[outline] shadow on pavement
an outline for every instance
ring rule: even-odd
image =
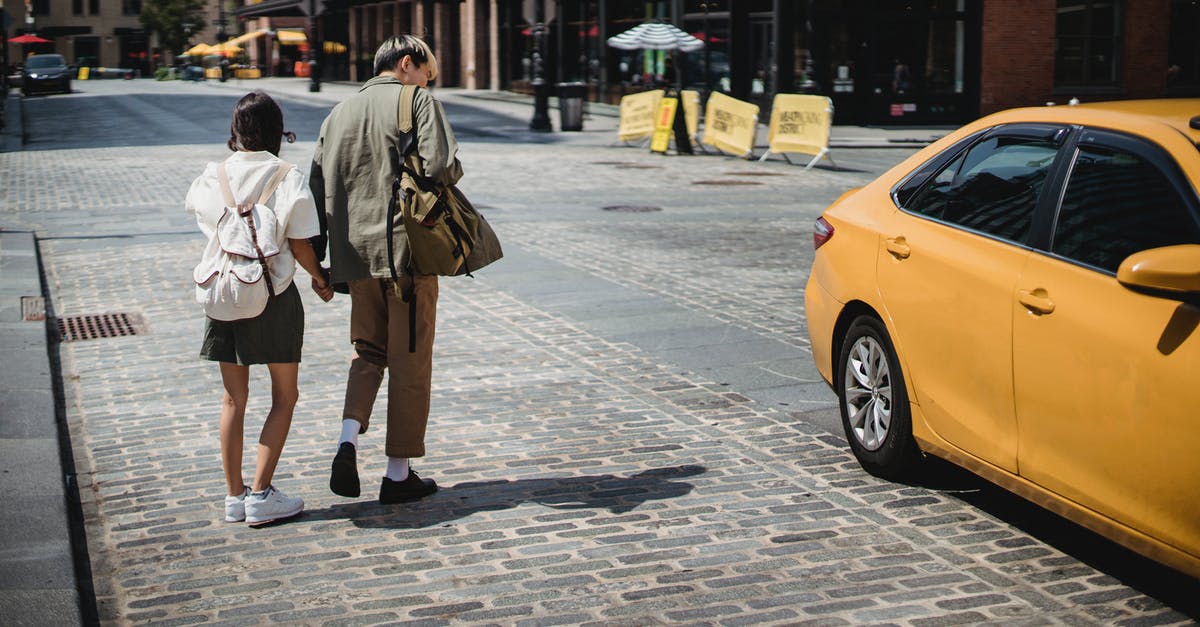
[[[364,497],[372,500],[340,504],[319,510],[307,510],[300,519],[307,521],[348,518],[356,527],[404,529],[425,528],[466,517],[479,512],[512,509],[527,501],[558,509],[605,509],[614,514],[626,513],[649,501],[677,498],[691,492],[695,486],[679,479],[703,474],[708,469],[698,465],[683,465],[642,471],[626,477],[609,474],[550,478],[466,482],[440,488],[439,492],[418,502],[400,505],[382,505],[371,495],[372,486],[364,485]]]
[[[919,475],[904,483],[943,493],[965,502],[1096,569],[1188,616],[1200,619],[1200,581],[1142,556],[951,463],[931,456],[926,459]]]

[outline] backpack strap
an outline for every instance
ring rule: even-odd
[[[294,165],[281,161],[271,177],[265,184],[256,204],[265,204],[274,193],[286,175]],[[239,207],[232,190],[225,162],[223,161],[217,164],[217,175],[226,206],[233,208]]]
[[[410,155],[414,156],[413,160],[419,168],[419,158],[417,151],[417,135],[414,131],[413,115],[415,99],[418,87],[414,85],[402,85],[398,105],[398,127],[402,144],[399,159],[401,172],[407,173],[416,180],[422,177],[407,165]],[[398,176],[393,182],[391,195],[388,208],[387,255],[393,283],[393,289],[399,289],[400,283],[395,267],[393,238],[395,220],[397,209],[397,193],[409,193],[402,189],[400,179]],[[416,353],[416,321],[417,307],[415,287],[415,274],[410,270],[409,275],[410,281],[409,286],[401,291],[401,301],[408,303],[408,315],[409,353]]]
[[[219,183],[224,199],[226,207],[237,207],[238,205],[232,191],[227,171],[225,165],[225,161],[220,161],[217,166],[217,175]]]
[[[257,204],[265,204],[269,200],[288,173],[294,166],[291,164],[281,161],[277,167],[276,171],[272,177],[268,180],[261,193]]]

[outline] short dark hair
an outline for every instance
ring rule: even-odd
[[[427,67],[430,71],[430,80],[436,78],[437,72],[437,64],[434,55],[426,42],[410,33],[390,37],[381,44],[375,56],[374,65],[374,72],[376,76],[385,71],[393,70],[406,55],[410,56],[417,67]]]
[[[231,151],[265,151],[278,155],[284,134],[282,111],[276,102],[269,96],[261,91],[256,91],[243,96],[235,106],[231,124],[231,135],[227,143]]]

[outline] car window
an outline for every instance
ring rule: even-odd
[[[1052,250],[1055,254],[1114,273],[1125,258],[1132,254],[1146,249],[1179,244],[1200,243],[1200,228],[1167,175],[1156,166],[1137,155],[1114,148],[1095,146],[1080,146],[1069,176],[1055,227]]]
[[[64,64],[63,58],[61,56],[53,55],[48,55],[46,56],[35,56],[28,59],[27,63],[27,67],[31,69],[45,68],[50,67],[60,66]]]
[[[997,237],[1017,242],[1024,241],[1030,230],[1033,215],[1038,199],[1058,150],[1057,144],[1047,139],[998,135],[980,142],[952,161],[912,196],[904,209]]]

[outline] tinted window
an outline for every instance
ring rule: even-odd
[[[36,55],[28,58],[26,66],[31,69],[61,66],[65,64],[63,57],[59,55]]]
[[[1178,244],[1200,243],[1200,232],[1184,201],[1175,190],[1167,176],[1155,166],[1138,156],[1123,151],[1095,146],[1081,146],[1072,169],[1059,214],[1052,246],[1053,253],[1099,268],[1114,272],[1128,255],[1147,249]]]
[[[996,136],[981,142],[954,160],[915,193],[905,208],[914,212],[1011,241],[1024,241],[1030,229],[1033,213],[1051,165],[1058,150],[1056,144],[1049,140],[1006,136]]]

